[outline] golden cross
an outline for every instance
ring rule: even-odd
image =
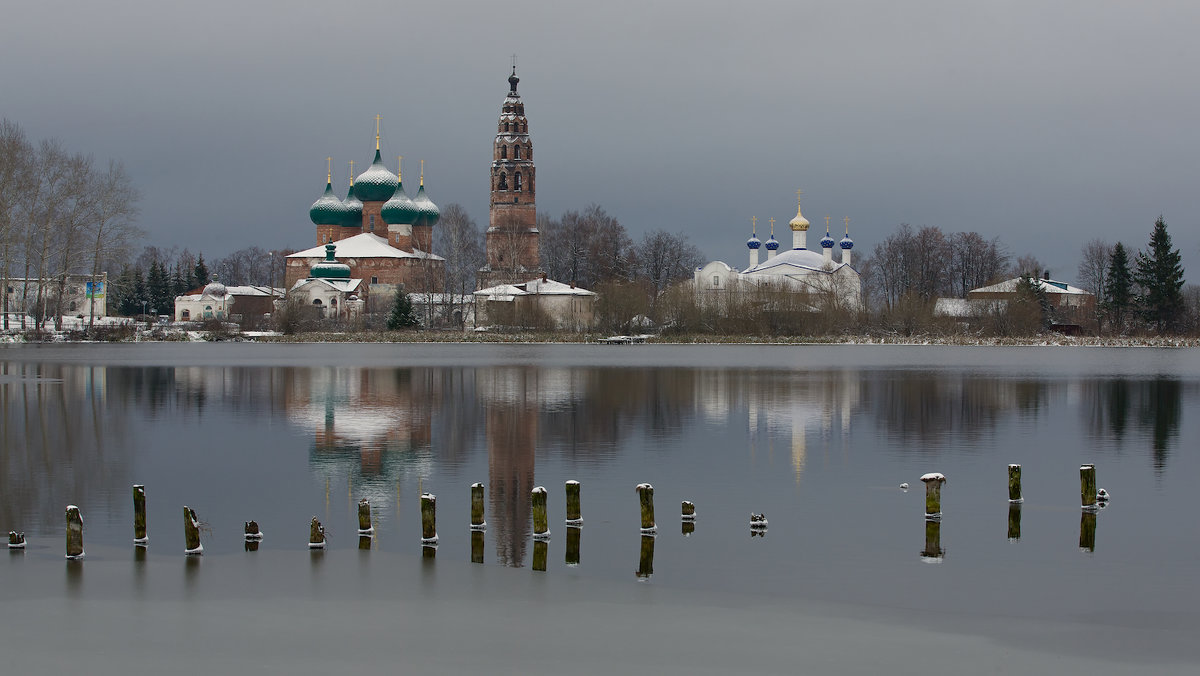
[[[420,186],[423,186],[424,168],[424,161],[422,158],[420,161]]]
[[[756,233],[756,227],[757,217],[755,216],[756,217],[752,217],[752,233]]]
[[[797,192],[798,204],[799,202],[803,191],[801,189],[797,189],[796,194]]]
[[[398,154],[398,181],[402,180],[402,160],[403,156]]]
[[[331,183],[331,165],[332,159],[331,157],[327,157],[327,182]]]
[[[850,218],[845,216],[844,220],[846,231],[847,236],[848,234],[848,228],[850,220]]]
[[[353,185],[354,179],[354,160],[349,161],[350,171],[350,184]]]
[[[376,125],[376,150],[380,150],[380,125],[381,115],[377,114],[375,117]]]
[[[771,233],[773,237],[773,227],[774,225],[775,219],[776,218],[772,217],[768,219],[771,227]]]
[[[831,217],[828,215],[825,216],[825,221],[827,229],[827,234],[829,230],[829,226]]]

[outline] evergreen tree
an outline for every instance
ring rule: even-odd
[[[120,285],[121,289],[121,296],[119,304],[119,312],[124,316],[131,317],[142,313],[143,307],[143,302],[147,297],[145,284],[141,268],[135,268],[126,267],[122,272]]]
[[[401,288],[396,292],[395,301],[387,321],[387,328],[392,331],[417,327],[419,324],[411,301],[407,293]]]
[[[198,257],[193,273],[193,288],[206,286],[211,281],[209,272],[203,258],[202,252]]]
[[[158,313],[165,314],[170,314],[173,308],[173,300],[172,289],[169,277],[164,265],[155,259],[151,264],[146,283],[147,289],[148,310],[152,309]]]
[[[1104,288],[1104,302],[1102,309],[1111,326],[1119,332],[1124,330],[1126,319],[1134,303],[1133,278],[1127,251],[1122,243],[1118,242],[1110,255],[1106,281]]]
[[[1149,251],[1138,254],[1134,279],[1143,290],[1141,301],[1141,311],[1146,320],[1154,323],[1159,333],[1174,326],[1182,313],[1183,305],[1181,290],[1184,282],[1180,251],[1172,248],[1170,237],[1161,214],[1155,223],[1149,243]]]
[[[192,288],[190,284],[192,277],[190,273],[185,271],[185,267],[181,264],[177,264],[173,271],[171,279],[171,284],[174,296],[179,296],[184,294]]]

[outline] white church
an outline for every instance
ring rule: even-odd
[[[788,223],[792,233],[792,248],[780,252],[780,242],[774,237],[774,221],[772,217],[770,238],[764,244],[756,235],[756,218],[752,222],[752,235],[746,243],[749,253],[749,266],[740,271],[722,261],[712,261],[696,269],[693,280],[698,299],[703,304],[722,302],[735,294],[745,294],[763,290],[789,291],[810,296],[814,310],[831,306],[843,309],[857,309],[861,307],[861,277],[851,263],[852,242],[846,218],[846,235],[838,243],[830,236],[827,216],[825,236],[820,240],[821,254],[807,248],[807,233],[811,223],[803,216],[798,202],[797,215]],[[832,252],[835,244],[841,249],[840,260],[835,262]],[[760,248],[766,248],[766,260],[760,260]]]

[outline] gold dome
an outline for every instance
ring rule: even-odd
[[[809,221],[803,217],[800,207],[799,202],[801,191],[797,190],[798,201],[797,214],[789,223],[790,228],[793,232],[798,231],[807,231],[810,225]]]

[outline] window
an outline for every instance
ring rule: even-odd
[[[376,214],[371,214],[369,218],[369,231],[374,231],[375,227],[376,219]]]
[[[321,299],[317,298],[312,301],[313,306],[320,306],[323,304],[322,303]]]
[[[713,280],[713,286],[716,287],[720,287],[720,276],[718,275],[714,275]]]
[[[506,173],[502,172],[499,179],[498,190],[508,190],[507,183],[507,178]]]
[[[378,277],[376,276],[372,276],[371,279],[371,284],[378,284]]]
[[[500,158],[503,159],[507,159],[507,146],[501,146],[500,149]]]
[[[520,152],[521,149],[519,145],[515,145],[513,148],[514,155],[514,159],[518,159],[517,160],[521,159]]]
[[[181,321],[190,321],[190,310],[184,308],[181,313]]]
[[[517,192],[521,190],[521,173],[516,171],[514,178],[514,188]]]

